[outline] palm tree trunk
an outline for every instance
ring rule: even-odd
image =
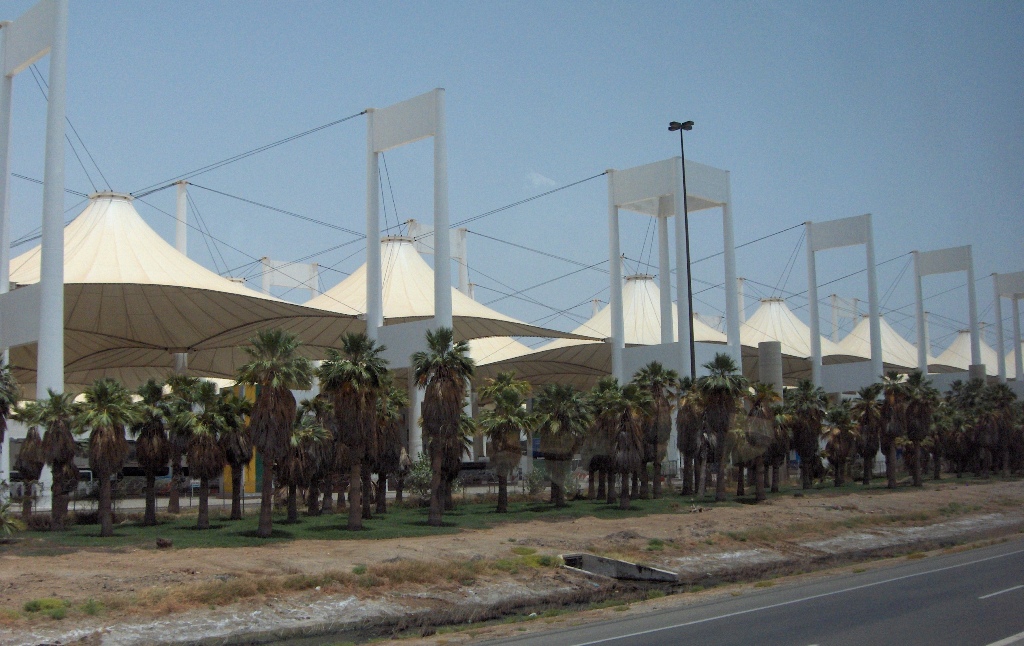
[[[150,469],[146,469],[146,475],[145,498],[145,510],[143,522],[143,526],[152,526],[157,524],[156,515],[155,473]]]
[[[1010,455],[1009,444],[1007,441],[1002,448],[1002,454],[1001,475],[1004,477],[1009,477],[1010,473]]]
[[[261,480],[261,502],[257,536],[262,538],[266,538],[272,535],[273,482],[273,464],[268,459],[264,463],[264,467]]]
[[[633,472],[630,478],[630,485],[629,495],[631,499],[638,498],[639,490],[639,476],[637,472]]]
[[[288,485],[287,510],[287,523],[294,523],[298,521],[297,502],[297,484],[293,482]]]
[[[431,526],[442,526],[443,502],[442,481],[442,457],[438,449],[432,450],[431,463],[432,470],[430,508],[428,518],[428,524]]]
[[[780,487],[780,466],[777,464],[773,464],[771,470],[771,486],[770,491],[773,493],[779,493]]]
[[[763,456],[759,456],[755,458],[755,500],[759,502],[766,500],[765,483],[765,466]]]
[[[361,464],[359,460],[353,460],[350,469],[350,494],[348,520],[347,530],[361,530],[363,526],[362,523],[362,489]]]
[[[325,514],[334,514],[334,487],[335,475],[332,470],[325,478],[322,483],[323,497],[321,508],[321,512]]]
[[[697,484],[696,482],[697,494],[699,497],[703,497],[706,492],[706,487],[707,481],[706,477],[707,473],[707,456],[706,451],[701,453],[699,467],[697,470]]]
[[[553,504],[557,508],[561,508],[566,506],[564,492],[562,485],[551,481],[551,495]]]
[[[661,497],[661,462],[656,458],[653,462],[652,466],[653,474],[652,495],[655,500]]]
[[[109,537],[113,535],[113,523],[111,501],[111,486],[109,474],[104,472],[98,472],[99,480],[99,491],[98,512],[101,528],[100,537]]]
[[[723,428],[716,431],[717,445],[717,462],[715,502],[723,502],[726,498],[726,462],[724,453],[725,441],[725,432]]]
[[[650,496],[651,487],[649,474],[647,468],[647,463],[645,462],[641,464],[639,477],[640,481],[639,493],[638,498],[641,499],[648,499]]]
[[[844,483],[845,461],[839,461],[834,466],[835,471],[834,478],[834,487],[841,487]]]
[[[921,446],[919,442],[914,442],[913,445],[914,454],[913,475],[913,483],[915,487],[919,487],[923,486],[922,475],[922,464],[923,456]]]
[[[241,502],[242,498],[243,479],[242,466],[231,465],[232,491],[232,508],[230,518],[232,520],[240,520],[242,516]]]
[[[628,510],[630,503],[630,472],[622,472],[622,485],[619,498],[619,510]]]
[[[400,504],[403,500],[404,476],[400,472],[396,479],[396,497],[395,502]]]
[[[452,492],[452,481],[445,477],[442,481],[443,502],[445,511],[454,511],[454,504]]]
[[[895,443],[890,443],[886,453],[886,467],[887,487],[890,489],[897,489],[896,464],[896,450]]]
[[[933,480],[941,480],[941,451],[935,450],[934,454],[933,475]]]
[[[508,501],[507,476],[499,474],[497,477],[498,481],[498,498],[496,512],[499,513],[507,513],[508,509]]]
[[[587,499],[592,501],[595,497],[597,484],[595,481],[596,470],[591,465],[588,470],[588,486]]]
[[[696,489],[693,484],[694,474],[694,458],[689,455],[684,455],[682,458],[683,462],[682,485],[682,495],[692,495]]]
[[[606,500],[607,504],[614,504],[616,497],[615,491],[616,477],[616,473],[610,469],[605,472],[605,478],[607,482],[606,495]]]
[[[745,484],[744,469],[742,465],[738,467],[737,490],[736,496],[745,496]]]
[[[64,470],[59,466],[51,465],[51,469],[54,474],[53,482],[51,486],[51,495],[52,499],[51,512],[51,529],[55,531],[59,531],[64,529],[67,512],[69,493],[66,493],[70,485],[61,474]]]
[[[25,483],[25,487],[22,499],[22,519],[27,525],[29,522],[32,510],[33,488],[36,482],[30,481]]]
[[[864,458],[863,463],[863,472],[862,483],[865,487],[870,485],[873,469],[874,456]]]
[[[387,486],[388,474],[383,472],[378,473],[375,512],[378,514],[385,514],[387,511],[386,504]]]
[[[172,455],[171,477],[170,484],[169,497],[167,507],[167,512],[171,514],[176,514],[180,513],[180,495],[179,490],[182,479],[181,453],[175,450]]]
[[[372,488],[371,472],[369,465],[364,465],[366,468],[362,470],[361,496],[362,516],[363,519],[372,519],[372,512],[371,501],[373,493]]]
[[[598,500],[606,500],[607,493],[606,495],[608,479],[608,474],[606,470],[602,468],[598,468],[595,472],[597,479],[597,487],[595,497]]]
[[[202,477],[200,480],[199,503],[199,507],[197,525],[197,529],[204,530],[210,528],[209,517],[209,478]]]
[[[311,516],[317,516],[321,515],[320,506],[321,480],[320,478],[314,478],[310,483],[308,488],[307,503],[307,514]]]

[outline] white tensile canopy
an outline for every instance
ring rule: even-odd
[[[382,240],[383,309],[385,325],[431,319],[434,315],[434,283],[433,270],[414,248],[413,239],[406,237],[389,237]],[[452,294],[453,325],[456,339],[463,340],[501,336],[554,337],[593,339],[595,335],[584,333],[572,334],[528,324],[498,312],[453,289]],[[310,307],[350,314],[362,314],[366,312],[366,267],[364,263],[342,282],[306,303]]]
[[[801,321],[788,307],[783,299],[779,298],[762,299],[759,309],[742,324],[740,332],[743,355],[743,373],[750,379],[758,378],[758,344],[765,341],[778,341],[781,345],[784,378],[787,385],[793,385],[798,379],[811,377],[810,358],[811,354],[809,326]],[[822,336],[821,345],[824,365],[862,360],[860,356],[848,353],[833,342]]]
[[[890,326],[884,318],[880,318],[880,325],[882,345],[883,363],[885,370],[907,371],[917,368],[917,348],[903,337]],[[868,317],[864,316],[849,334],[840,341],[838,345],[846,353],[870,360],[870,334]]]
[[[551,383],[568,383],[581,388],[590,388],[599,378],[611,374],[611,354],[609,343],[566,339],[557,339],[529,353],[488,364],[477,371],[479,377],[494,377],[499,371],[514,370],[518,376],[536,385]],[[661,344],[660,295],[659,289],[652,276],[640,274],[626,277],[623,289],[623,315],[626,346]],[[611,315],[610,306],[606,306],[573,331],[579,334],[607,338],[611,336]],[[692,323],[696,341],[725,344],[726,336],[695,318]],[[678,314],[676,304],[672,304],[674,322]]]
[[[1016,371],[1016,366],[1015,362],[1016,358],[1014,350],[1012,350],[1005,356],[1006,374],[1007,379],[1014,379],[1018,378]],[[1024,342],[1022,342],[1020,350],[1024,352]]]
[[[532,351],[532,349],[519,341],[510,337],[486,337],[469,340],[470,355],[477,366],[481,366],[519,356]]]
[[[177,251],[146,224],[134,207],[130,196],[113,193],[94,194],[86,208],[64,230],[65,248],[65,387],[75,390],[101,377],[113,377],[132,387],[149,378],[165,378],[175,366],[174,353],[189,353],[188,371],[191,375],[230,378],[247,357],[241,346],[260,329],[281,328],[299,335],[308,356],[317,357],[325,347],[335,346],[342,333],[363,330],[364,323],[353,316],[322,311],[272,298],[215,274]],[[11,283],[20,286],[40,281],[40,250],[38,246],[11,260]],[[35,382],[36,353],[34,344],[11,349],[11,363],[24,387]]]
[[[929,363],[929,372],[968,371],[971,360],[970,331],[966,330],[959,330],[956,337],[947,349]],[[998,369],[998,356],[994,349],[980,338],[981,358],[982,362],[985,366],[986,374],[996,377]]]

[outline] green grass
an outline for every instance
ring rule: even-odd
[[[64,619],[67,615],[67,602],[56,598],[42,598],[31,600],[25,603],[23,608],[26,613],[44,615],[56,620]]]

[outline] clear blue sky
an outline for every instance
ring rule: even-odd
[[[678,154],[678,139],[666,130],[668,120],[694,119],[696,126],[687,136],[687,158],[731,171],[737,243],[807,221],[873,212],[879,262],[914,250],[973,244],[977,277],[1024,269],[1024,90],[1024,3],[519,2],[503,3],[90,2],[71,0],[68,115],[108,182],[86,160],[92,181],[69,150],[66,169],[69,189],[133,191],[225,157],[374,106],[379,108],[440,86],[447,89],[451,217],[454,222],[611,168],[625,168]],[[362,231],[364,215],[365,123],[362,117],[194,179],[198,184]],[[246,253],[191,235],[189,255],[213,270],[252,274],[251,257],[298,258],[350,240],[351,236],[193,188],[190,194],[213,235]],[[591,264],[607,258],[606,181],[601,178],[473,223],[469,230]],[[479,300],[486,302],[578,268],[471,234],[470,265]],[[536,302],[505,298],[492,306],[520,318],[570,330],[589,315],[592,294],[607,299],[607,273],[584,271],[526,293]],[[430,143],[424,142],[388,153],[387,217],[430,219]],[[16,78],[12,172],[41,179],[45,104],[29,73]],[[739,275],[795,293],[807,289],[802,248],[787,281],[783,274],[802,232],[795,230],[739,250]],[[925,294],[954,290],[929,300],[935,354],[968,318],[963,277],[930,277]],[[879,268],[885,310],[906,306],[914,300],[907,255]],[[13,236],[38,226],[40,186],[12,178]],[[710,212],[693,217],[694,257],[721,250],[720,220]],[[623,250],[631,259],[648,258],[648,218],[623,216]],[[864,267],[859,251],[833,251],[819,260],[819,283]],[[320,264],[349,272],[364,260],[361,243],[319,256]],[[864,274],[822,288],[820,293],[867,299]],[[695,266],[696,290],[722,283],[722,267],[717,258]],[[170,240],[172,220],[147,204],[137,205],[144,218]],[[724,307],[721,288],[698,294],[697,310],[711,315]],[[993,322],[991,280],[978,282],[980,319]],[[910,306],[887,316],[894,326],[913,340]],[[0,19],[15,18],[33,3],[14,0],[0,8]],[[173,189],[145,198],[153,206],[173,212]],[[748,313],[772,287],[748,288]],[[585,301],[568,316],[546,319],[550,313]],[[805,317],[806,298],[793,297],[789,304]],[[344,274],[327,270],[324,285],[334,285]]]

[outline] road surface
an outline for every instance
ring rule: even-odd
[[[689,644],[726,645],[767,644],[801,646],[863,646],[867,644],[1001,646],[1024,643],[1024,540],[1016,539],[998,545],[903,562],[895,566],[876,568],[857,574],[843,574],[808,583],[760,589],[739,596],[612,621],[538,633],[500,642],[519,646],[600,644],[610,646],[648,646]]]

